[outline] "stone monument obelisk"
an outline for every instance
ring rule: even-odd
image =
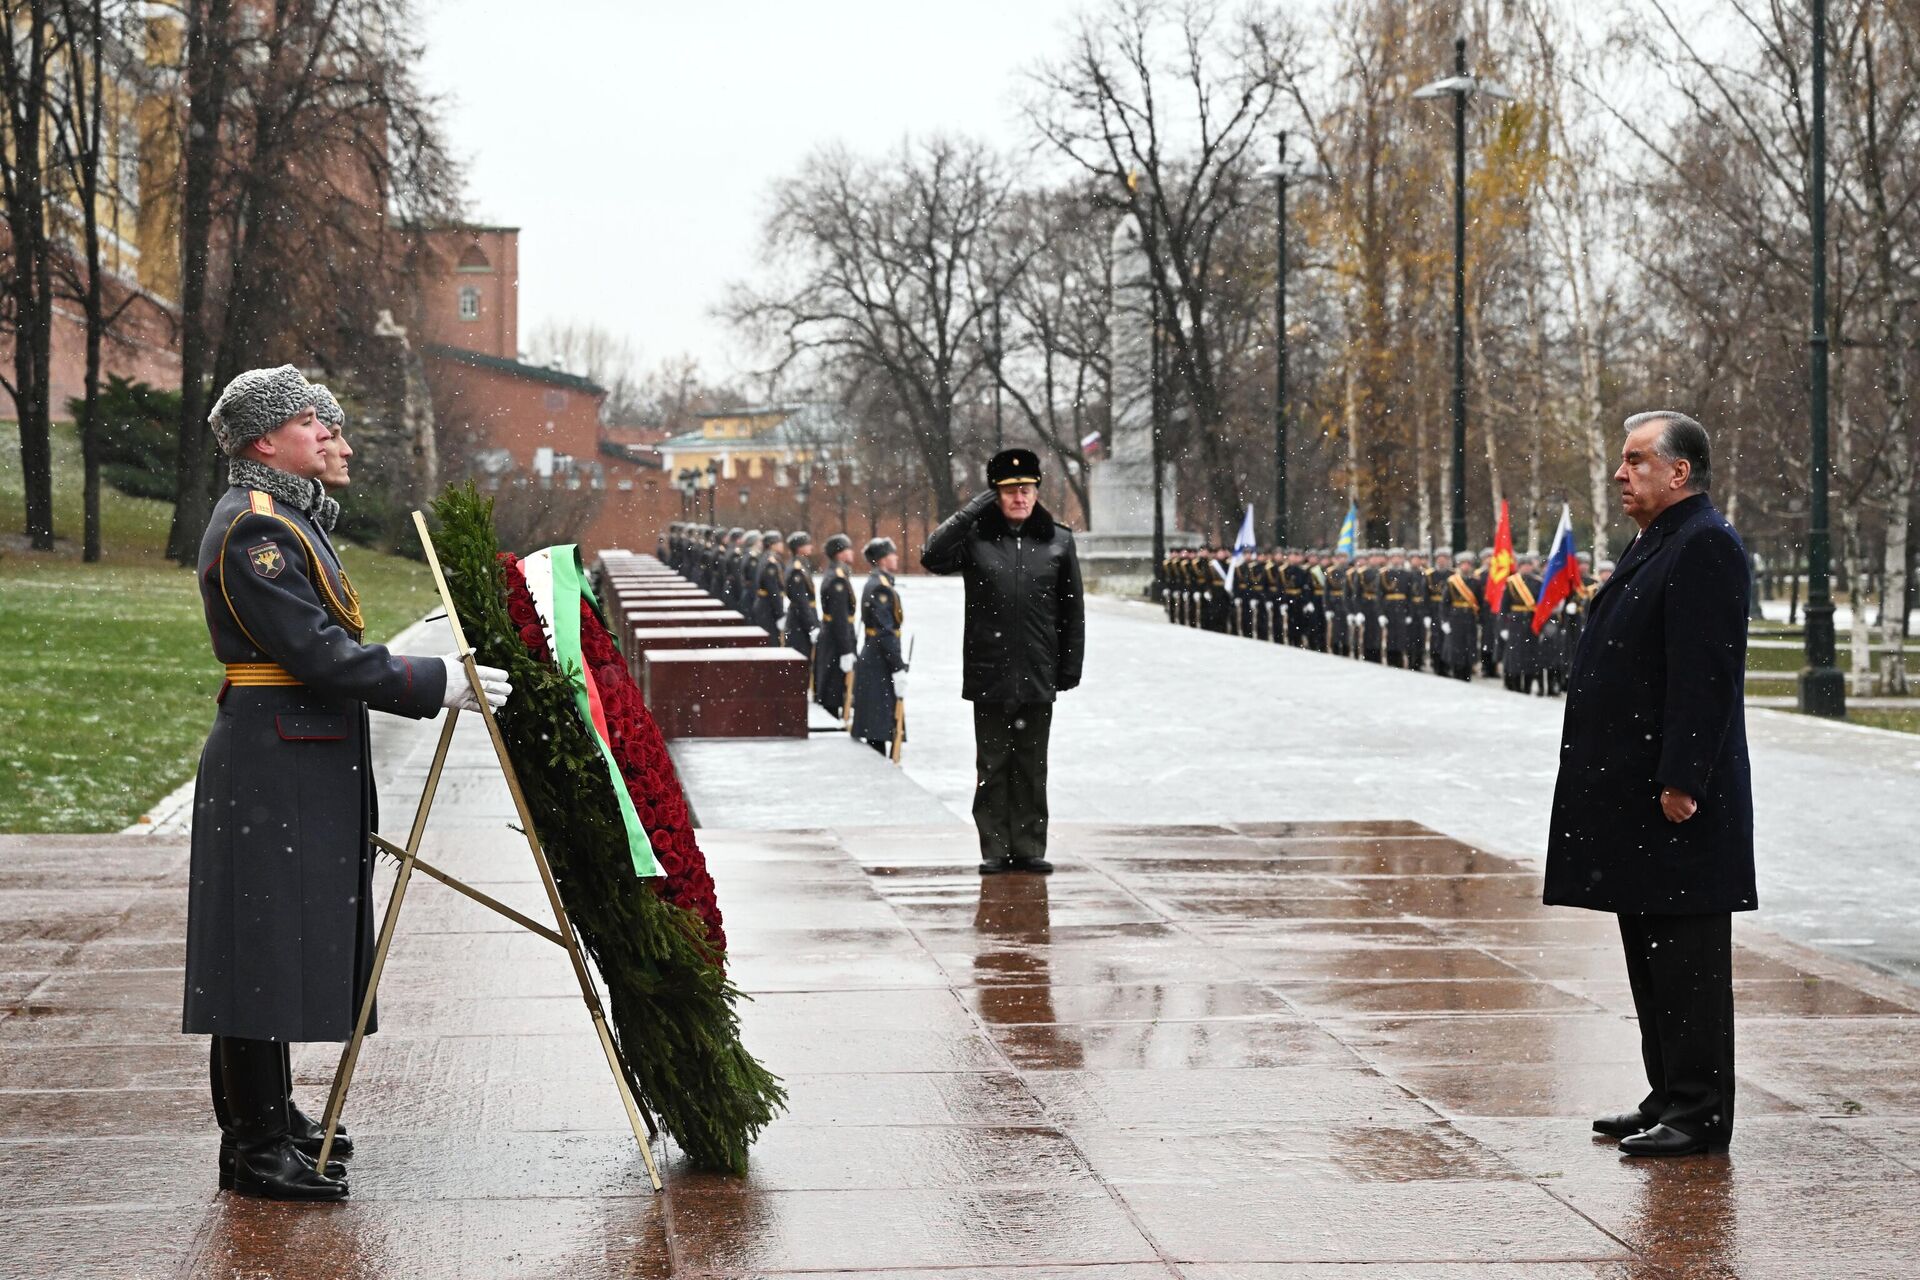
[[[1089,480],[1089,531],[1077,539],[1083,575],[1090,587],[1114,594],[1143,595],[1153,579],[1154,492],[1152,458],[1152,286],[1149,262],[1134,218],[1123,215],[1113,231],[1113,282],[1109,321],[1112,402],[1104,457],[1093,463]],[[1173,468],[1164,458],[1161,491],[1166,544],[1169,548],[1198,545],[1196,535],[1178,533]]]

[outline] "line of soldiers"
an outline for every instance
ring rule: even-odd
[[[1243,557],[1236,566],[1228,549],[1212,546],[1172,552],[1161,565],[1162,598],[1169,622],[1464,680],[1499,676],[1510,691],[1554,696],[1562,691],[1589,600],[1614,567],[1603,560],[1595,577],[1589,556],[1580,554],[1582,586],[1560,603],[1537,635],[1531,624],[1542,586],[1540,558],[1531,553],[1517,558],[1517,571],[1506,580],[1498,610],[1486,606],[1487,567],[1495,553],[1410,552],[1403,548],[1345,553],[1321,549],[1277,548]]]
[[[689,522],[674,522],[660,538],[656,550],[664,563],[768,632],[772,642],[797,651],[811,660],[814,701],[849,724],[850,731],[878,751],[896,755],[904,738],[905,657],[899,640],[905,617],[897,588],[898,550],[890,538],[873,538],[863,550],[870,569],[856,605],[853,584],[853,542],[844,532],[827,537],[822,549],[825,559],[816,595],[812,539],[808,533],[719,527]]]

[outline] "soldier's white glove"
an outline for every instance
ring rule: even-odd
[[[1377,618],[1378,625],[1385,627],[1388,623],[1387,615],[1379,615]]]
[[[905,699],[907,691],[907,673],[903,670],[893,674],[892,679],[894,693],[897,698]]]
[[[851,653],[842,654],[839,661],[840,670],[844,673],[852,673],[855,662],[855,655]]]
[[[1443,634],[1450,634],[1451,630],[1451,626],[1450,623],[1442,622],[1440,628]]]
[[[1317,611],[1315,606],[1309,603],[1305,607],[1305,612],[1310,614]]]
[[[810,629],[809,636],[810,641],[817,642],[819,636],[823,628],[815,626]]]
[[[478,712],[480,705],[466,676],[464,664],[458,655],[449,655],[441,659],[446,669],[446,685],[443,697],[443,708]],[[479,664],[476,669],[487,704],[497,711],[507,700],[513,690],[505,670]]]

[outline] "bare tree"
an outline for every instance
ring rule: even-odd
[[[436,102],[417,82],[412,0],[276,0],[269,11],[219,0],[189,0],[187,206],[183,218],[183,405],[179,442],[181,479],[169,549],[183,560],[212,500],[216,479],[206,462],[203,373],[210,369],[215,386],[258,362],[292,359],[330,366],[353,363],[383,310],[396,312],[414,256],[414,237],[392,234],[393,228],[449,219],[459,207],[459,174],[441,142]],[[210,247],[219,245],[221,274],[211,271]],[[198,271],[199,306],[190,305]]]
[[[887,403],[923,476],[939,512],[955,509],[958,407],[984,370],[988,346],[982,339],[1004,278],[991,277],[985,249],[1012,201],[1013,181],[1000,160],[979,143],[945,137],[902,146],[882,162],[861,160],[837,148],[815,153],[796,178],[780,185],[765,233],[766,259],[779,280],[768,289],[735,288],[724,313],[774,354],[774,374],[826,374],[863,387],[866,400]]]
[[[1235,509],[1237,495],[1228,451],[1229,375],[1214,303],[1222,285],[1225,230],[1254,195],[1252,149],[1274,109],[1299,42],[1291,30],[1254,17],[1224,20],[1212,4],[1125,0],[1082,20],[1065,55],[1037,69],[1027,116],[1044,143],[1083,170],[1091,184],[1137,224],[1155,287],[1171,368],[1193,415],[1202,471],[1217,514]]]
[[[8,235],[3,321],[14,342],[12,378],[0,378],[14,402],[19,428],[25,503],[25,534],[34,550],[51,550],[54,544],[52,499],[50,374],[53,314],[53,243],[48,230],[50,189],[58,180],[46,164],[53,136],[52,71],[62,56],[64,39],[50,0],[0,0],[0,21],[8,38],[0,41],[0,95],[4,95],[6,135],[0,149],[0,194]]]

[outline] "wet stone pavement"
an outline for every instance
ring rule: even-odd
[[[695,1175],[664,1145],[665,1194],[651,1192],[561,951],[430,881],[415,880],[347,1117],[358,1142],[349,1204],[300,1209],[217,1193],[203,1039],[177,1035],[186,851],[178,837],[0,837],[0,1277],[463,1277],[862,1276],[906,1280],[1186,1280],[1913,1277],[1920,1265],[1920,990],[1747,929],[1737,957],[1742,1115],[1731,1155],[1657,1164],[1624,1160],[1587,1130],[1590,1115],[1630,1105],[1640,1094],[1635,1028],[1611,919],[1540,907],[1536,872],[1408,821],[1061,826],[1053,836],[1058,875],[980,878],[965,824],[702,832],[728,921],[748,1045],[788,1081],[792,1109],[763,1136],[745,1181]],[[462,732],[424,855],[537,918],[545,905],[482,740]],[[431,727],[386,735],[390,826],[419,782]],[[338,1047],[312,1044],[296,1053],[297,1092],[317,1115]]]

